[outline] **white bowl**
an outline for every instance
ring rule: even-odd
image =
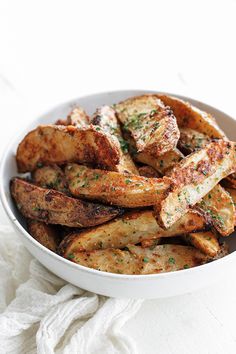
[[[147,93],[148,91],[130,90],[128,91],[119,91],[96,94],[79,98],[61,105],[53,109],[49,112],[34,120],[6,149],[1,161],[0,172],[0,196],[5,210],[17,233],[25,246],[32,255],[36,258],[47,268],[58,276],[75,285],[90,291],[100,294],[113,297],[146,298],[154,298],[167,297],[185,293],[205,286],[217,280],[221,275],[223,276],[236,260],[236,238],[231,236],[225,240],[230,244],[230,254],[223,258],[213,262],[193,268],[169,273],[146,275],[122,275],[103,272],[81,266],[61,257],[44,247],[30,236],[25,227],[25,221],[16,209],[10,195],[9,188],[9,182],[12,177],[17,175],[17,171],[15,159],[15,152],[18,144],[25,135],[39,124],[46,124],[54,122],[56,119],[65,117],[76,104],[82,105],[89,114],[93,113],[98,106],[105,104],[111,104],[118,102],[131,96]],[[215,116],[219,124],[231,140],[236,140],[236,122],[230,117],[224,113],[212,107],[205,104],[186,97],[177,96],[192,103],[199,108],[211,113]]]

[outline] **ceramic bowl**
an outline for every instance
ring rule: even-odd
[[[210,263],[189,269],[167,273],[147,275],[124,275],[108,273],[99,271],[78,265],[52,252],[33,239],[26,230],[25,221],[16,209],[10,195],[9,186],[10,179],[18,174],[15,159],[15,154],[17,146],[24,136],[31,130],[40,124],[48,124],[53,122],[59,118],[65,117],[76,104],[81,105],[91,115],[98,106],[105,104],[112,104],[120,101],[132,96],[150,92],[151,91],[132,90],[101,93],[95,94],[75,99],[56,107],[48,112],[33,120],[29,126],[25,127],[24,131],[15,138],[6,149],[1,161],[0,172],[0,194],[2,203],[7,214],[10,220],[21,240],[30,253],[47,268],[58,276],[71,283],[77,286],[96,293],[113,297],[146,298],[156,298],[167,297],[190,292],[205,286],[215,281],[225,274],[234,261],[236,266],[236,238],[231,235],[226,241],[230,247],[230,254],[223,258]],[[190,102],[199,108],[204,110],[214,115],[221,128],[224,130],[230,139],[236,141],[236,121],[224,113],[206,104],[194,100],[190,98],[171,94],[172,95],[181,98]]]

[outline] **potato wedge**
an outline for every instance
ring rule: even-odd
[[[132,97],[114,106],[117,113],[118,118],[123,125],[124,130],[129,131],[135,142],[136,146],[138,152],[147,152],[155,157],[161,155],[166,152],[172,150],[176,147],[179,136],[179,132],[175,117],[174,116],[169,108],[164,106],[163,102],[153,95],[142,95],[144,96]]]
[[[184,158],[184,156],[178,149],[174,149],[158,157],[154,157],[146,153],[138,153],[134,155],[134,160],[144,163],[152,167],[156,170],[162,175],[166,175],[174,166]]]
[[[141,176],[149,178],[160,178],[161,176],[153,167],[146,165],[144,166],[142,166],[138,168],[139,174]]]
[[[218,184],[204,197],[202,199],[196,206],[199,207],[209,215],[209,217],[212,221],[212,223],[216,230],[223,236],[228,236],[234,231],[235,217],[235,206],[233,201],[229,193],[219,184]]]
[[[236,189],[230,188],[225,188],[226,190],[230,195],[232,199],[235,209],[235,218],[234,223],[236,227]]]
[[[91,127],[87,129],[80,130],[73,126],[49,126],[40,126],[26,135],[26,136],[18,146],[16,158],[19,172],[28,172],[32,171],[42,164],[56,164],[60,165],[69,162],[77,162],[97,165],[109,169],[114,169],[120,158],[119,147],[106,135],[97,131]]]
[[[208,226],[203,214],[195,210],[191,210],[180,219],[170,228],[166,230],[159,227],[155,219],[151,210],[135,211],[127,213],[121,217],[92,229],[69,235],[64,239],[60,245],[60,254],[67,256],[70,252],[79,251],[110,248],[122,248],[130,244],[135,244],[145,240],[176,236],[188,233],[197,230],[205,230]]]
[[[220,180],[235,171],[236,165],[236,143],[221,140],[220,140],[209,143],[205,148],[195,152],[188,156],[179,163],[174,168],[171,172],[170,176],[174,183],[174,187],[169,193],[167,197],[162,201],[160,205],[155,206],[155,214],[161,226],[167,228],[174,224],[178,219],[188,211],[189,207],[194,205],[200,201]]]
[[[211,140],[207,135],[190,128],[180,128],[180,138],[178,142],[178,148],[186,155],[187,155],[195,151],[205,147],[207,144],[211,142]]]
[[[217,236],[211,231],[206,231],[202,232],[190,233],[189,235],[185,235],[184,238],[186,241],[198,249],[205,254],[214,257],[217,255],[220,250],[220,247]]]
[[[76,106],[69,114],[67,117],[67,122],[66,120],[67,125],[71,125],[76,126],[76,127],[81,129],[86,128],[89,126],[90,122],[90,118],[82,107],[78,106]]]
[[[40,221],[34,220],[29,220],[27,221],[28,231],[31,236],[44,246],[49,249],[55,252],[60,242],[60,237],[57,231],[52,225],[48,225]]]
[[[115,111],[112,107],[108,106],[99,107],[92,117],[91,123],[95,126],[97,130],[101,128],[101,131],[111,136],[115,140],[117,145],[120,146],[120,160],[116,167],[116,171],[122,173],[129,173],[139,175],[138,170],[135,165],[129,153],[128,148],[128,143],[124,140],[119,123],[117,119]]]
[[[226,137],[225,133],[220,129],[213,116],[195,107],[189,103],[175,97],[169,96],[162,94],[155,95],[166,105],[170,107],[177,120],[178,126],[181,128],[190,128],[209,136],[212,139],[225,139]]]
[[[134,175],[129,175],[121,174],[117,172],[100,170],[98,169],[91,169],[81,165],[73,164],[68,164],[65,169],[66,176],[71,194],[77,197],[102,201],[107,203],[121,206],[129,208],[148,206],[158,204],[166,195],[170,187],[170,181],[166,176],[160,179],[143,177]]]
[[[62,170],[59,166],[55,165],[50,165],[52,166],[42,166],[41,168],[37,168],[32,174],[32,178],[34,183],[43,188],[55,189],[61,192],[68,193],[68,188],[67,183],[64,172]]]
[[[52,224],[59,224],[72,227],[87,227],[97,225],[105,222],[119,215],[121,210],[117,208],[101,205],[83,201],[69,197],[62,193],[54,190],[44,189],[19,178],[13,178],[10,187],[12,196],[16,203],[17,207],[24,217]]]
[[[211,258],[193,247],[177,245],[158,245],[152,250],[138,246],[128,246],[126,250],[109,249],[86,252],[75,252],[68,255],[67,258],[76,263],[81,265],[102,271],[120,274],[154,274],[179,270],[189,268],[203,264],[211,260]]]

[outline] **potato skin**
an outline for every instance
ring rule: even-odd
[[[149,248],[143,248],[139,246],[128,245],[126,250],[109,249],[86,252],[77,252],[71,253],[66,257],[75,263],[102,271],[120,274],[155,274],[174,271],[194,267],[206,263],[212,259],[193,247],[178,245],[166,244],[164,245],[159,245],[150,250]]]
[[[60,242],[60,236],[57,231],[52,225],[48,225],[42,222],[35,220],[28,220],[27,223],[28,231],[33,238],[35,239],[44,246],[49,249],[55,252]]]
[[[68,164],[65,169],[66,176],[71,194],[77,197],[102,201],[106,203],[112,204],[129,208],[149,206],[159,203],[166,195],[171,185],[171,181],[167,176],[160,179],[154,178],[147,178],[135,175],[122,174],[112,171],[107,171],[88,168],[84,166],[76,164]]]
[[[116,248],[123,248],[129,244],[136,244],[145,240],[165,238],[177,236],[198,230],[203,230],[208,228],[207,222],[204,216],[201,212],[195,210],[191,210],[186,214],[170,228],[166,230],[159,227],[155,219],[151,210],[142,210],[129,212],[118,218],[103,225],[77,233],[70,234],[64,238],[59,247],[59,253],[64,256],[65,256],[74,251],[89,251],[97,249]]]
[[[20,211],[25,217],[51,224],[59,224],[72,227],[87,227],[100,224],[110,220],[120,214],[121,209],[116,208],[83,201],[69,197],[62,193],[54,190],[46,189],[34,185],[20,178],[12,178],[10,186],[11,194],[16,203],[17,206]]]
[[[179,132],[176,119],[171,110],[163,104],[164,103],[154,95],[143,95],[141,96],[133,97],[126,100],[115,105],[115,109],[117,113],[118,118],[123,125],[124,129],[130,132],[131,135],[135,142],[136,146],[138,152],[145,152],[155,157],[163,154],[168,151],[172,150],[176,147],[179,136]]]
[[[91,126],[90,128],[80,130],[73,126],[66,126],[49,125],[45,126],[40,126],[28,133],[18,146],[16,157],[17,164],[19,172],[30,172],[34,170],[42,164],[56,164],[61,165],[70,162],[78,162],[88,164],[93,164],[112,170],[119,163],[120,157],[119,148],[114,140],[109,139],[109,137]]]

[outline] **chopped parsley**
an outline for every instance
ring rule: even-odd
[[[175,259],[172,257],[170,257],[168,261],[170,264],[175,264]]]
[[[189,269],[191,267],[187,264],[185,264],[183,268],[185,269]]]
[[[128,179],[127,180],[126,178],[125,183],[128,184],[132,183],[132,180]]]
[[[148,263],[149,261],[150,260],[146,257],[144,257],[143,260],[144,263]]]
[[[69,253],[71,254],[68,254],[67,258],[69,259],[73,259],[75,257],[73,253]]]

